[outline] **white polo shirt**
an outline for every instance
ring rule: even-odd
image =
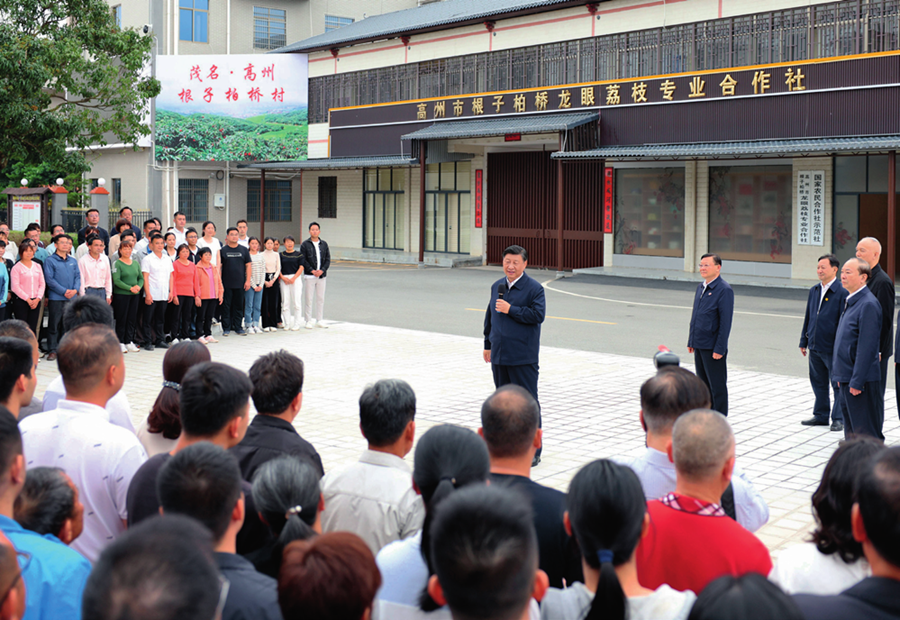
[[[70,546],[95,563],[103,549],[125,530],[123,522],[127,518],[126,499],[128,487],[136,471],[147,459],[144,449],[134,434],[110,423],[107,411],[99,406],[81,402],[61,400],[57,409],[29,416],[19,423],[27,469],[42,466],[62,468],[71,478],[78,489],[84,508],[84,531]]]
[[[132,420],[130,403],[128,397],[123,388],[110,399],[106,406],[106,410],[109,415],[109,420],[111,424],[122,427],[131,432],[136,434]],[[43,397],[42,406],[42,411],[48,411],[57,408],[59,401],[66,399],[66,389],[62,377],[58,375],[47,387]]]
[[[155,253],[151,252],[142,261],[141,265],[142,271],[149,280],[148,289],[154,302],[164,301],[168,301],[169,293],[170,275],[174,270],[173,262],[165,252],[159,258]]]

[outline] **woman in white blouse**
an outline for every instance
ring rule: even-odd
[[[212,256],[210,263],[218,269],[220,251],[222,246],[220,241],[215,237],[216,231],[216,225],[211,221],[205,221],[201,227],[202,237],[197,241],[197,246],[201,248],[206,247],[210,248]]]
[[[871,570],[863,554],[861,544],[854,539],[851,528],[851,514],[854,482],[863,465],[884,446],[881,441],[871,437],[860,436],[842,442],[827,463],[819,486],[812,496],[812,506],[817,525],[809,542],[785,549],[778,557],[768,578],[789,594],[804,593],[822,595],[835,595],[871,575]]]

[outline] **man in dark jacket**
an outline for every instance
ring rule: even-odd
[[[895,301],[895,289],[892,277],[885,273],[879,264],[882,250],[882,246],[878,240],[872,237],[867,237],[859,241],[856,252],[856,258],[867,262],[871,268],[871,276],[867,283],[867,287],[877,299],[881,307],[883,321],[880,328],[879,347],[879,362],[881,386],[880,387],[882,399],[885,393],[888,363],[893,351],[893,320]]]
[[[312,222],[309,227],[310,237],[301,244],[300,251],[302,255],[304,296],[304,316],[307,330],[316,327],[324,328],[328,327],[321,322],[323,318],[327,270],[330,266],[330,252],[327,243],[319,238],[320,228],[318,222]],[[314,319],[312,311],[314,298],[316,303],[316,311]]]
[[[819,258],[817,266],[817,273],[820,283],[810,289],[806,313],[800,339],[800,352],[809,359],[809,377],[815,397],[813,417],[801,422],[807,426],[827,426],[829,422],[829,410],[831,414],[831,431],[843,431],[843,419],[841,402],[836,384],[831,378],[831,373],[834,340],[847,293],[836,276],[841,264],[833,254],[826,254]],[[834,406],[830,404],[829,384],[834,391]]]
[[[545,318],[545,294],[542,286],[525,273],[528,256],[527,252],[522,246],[512,245],[503,250],[503,267],[505,276],[492,285],[490,302],[486,311],[484,323],[484,361],[491,364],[496,389],[510,383],[523,387],[538,401],[539,354],[541,325]],[[541,447],[533,459],[533,467],[540,462]]]
[[[841,281],[848,294],[835,338],[832,371],[833,380],[838,384],[846,413],[845,420],[845,436],[864,434],[884,439],[882,431],[884,413],[883,398],[880,383],[878,352],[881,321],[881,306],[867,285],[872,268],[864,261],[853,258],[844,263],[841,273]]]

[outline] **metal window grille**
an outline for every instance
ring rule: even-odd
[[[337,176],[324,176],[318,178],[318,218],[337,218]]]
[[[178,210],[182,211],[186,216],[187,221],[194,222],[201,222],[208,219],[209,200],[208,179],[179,179],[178,204]]]
[[[265,221],[270,222],[287,222],[292,221],[292,185],[290,180],[280,180],[278,181],[267,181],[265,188]],[[249,179],[247,183],[247,221],[256,222],[260,221],[260,215],[259,211],[261,180]]]
[[[253,48],[258,49],[277,49],[286,45],[286,11],[254,6],[253,11],[254,29]]]

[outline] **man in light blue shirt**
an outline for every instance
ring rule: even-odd
[[[679,367],[669,366],[661,369],[658,374],[646,381],[641,388],[641,423],[646,433],[646,449],[641,455],[633,458],[615,458],[617,462],[630,467],[639,476],[647,500],[658,499],[676,490],[676,470],[671,458],[672,428],[678,416],[694,409],[706,409],[710,407],[710,393],[704,382],[691,372]],[[729,515],[750,532],[756,531],[768,521],[769,513],[767,504],[745,473],[735,466],[731,486],[723,496],[721,503]]]
[[[81,618],[82,593],[91,569],[90,563],[82,556],[51,534],[42,535],[22,528],[12,517],[15,501],[25,482],[26,470],[21,437],[16,420],[5,407],[0,407],[0,529],[20,554],[20,565],[23,569],[22,576],[26,589],[26,611],[23,620],[77,620]]]

